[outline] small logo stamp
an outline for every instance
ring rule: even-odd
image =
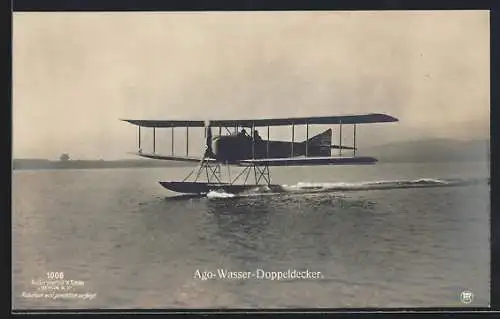
[[[465,290],[460,293],[460,301],[465,304],[469,304],[473,302],[474,296],[473,292],[472,292],[468,290]]]

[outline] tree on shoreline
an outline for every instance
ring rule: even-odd
[[[60,157],[60,161],[69,161],[70,159],[69,155],[67,153],[63,153]]]

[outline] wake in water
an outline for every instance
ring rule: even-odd
[[[236,196],[235,194],[225,192],[221,191],[209,191],[211,192],[207,193],[206,197],[211,199],[220,198],[232,198]]]
[[[312,190],[326,190],[330,191],[335,190],[346,191],[380,189],[416,188],[429,187],[445,187],[471,185],[481,183],[485,183],[488,181],[477,179],[471,179],[467,180],[461,179],[450,179],[446,180],[444,179],[422,178],[421,179],[409,180],[393,180],[369,181],[346,183],[341,182],[337,183],[304,183],[300,182],[294,185],[282,185],[283,188],[288,191],[298,191],[311,189]]]
[[[462,186],[478,184],[489,184],[489,179],[445,179],[422,178],[411,180],[387,180],[373,181],[351,182],[323,183],[300,182],[293,185],[283,185],[257,186],[252,190],[237,194],[233,194],[220,191],[211,191],[205,196],[210,199],[221,199],[252,196],[260,196],[285,193],[297,193],[301,194],[325,192],[346,191],[379,190],[416,188],[435,187],[445,187]]]

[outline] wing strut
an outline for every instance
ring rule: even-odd
[[[339,156],[343,155],[342,154],[342,123],[340,120],[339,127],[340,130],[339,135]]]
[[[267,156],[265,157],[269,158],[269,144],[270,136],[269,138],[270,134],[270,128],[271,127],[267,126],[267,139],[266,150],[266,154]]]
[[[253,124],[252,125],[252,129],[251,133],[252,139],[252,159],[256,158],[255,157],[255,137],[254,130],[255,128]]]
[[[353,145],[354,143],[353,147],[354,148],[353,153],[354,157],[356,153],[356,124],[354,124],[353,127],[354,132],[353,133]]]
[[[186,127],[186,157],[188,156],[189,146],[189,127]]]
[[[153,127],[153,155],[155,152],[155,143],[156,145],[155,138],[155,134],[156,136],[155,131],[155,127]]]
[[[291,151],[291,155],[293,158],[294,154],[294,129],[295,127],[293,122],[292,125],[292,136]]]
[[[308,142],[309,136],[308,138],[309,134],[309,125],[310,124],[306,123],[306,143],[305,156],[308,157]]]
[[[174,156],[174,127],[171,127],[171,155]]]
[[[141,150],[141,126],[138,126],[138,149]]]

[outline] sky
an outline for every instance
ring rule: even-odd
[[[131,157],[126,153],[137,149],[137,128],[118,119],[235,119],[377,113],[386,113],[398,118],[400,122],[358,126],[356,139],[359,147],[384,144],[389,142],[432,138],[473,139],[489,139],[489,58],[489,13],[485,11],[432,11],[318,12],[77,12],[13,13],[13,158],[56,158],[67,152],[74,159],[117,159]],[[170,153],[170,130],[157,130],[157,153]],[[190,136],[190,151],[193,155],[202,148],[203,129],[192,129]],[[177,129],[174,134],[176,153],[185,150],[185,129]],[[291,129],[282,127],[271,129],[271,139],[290,139]],[[152,130],[143,131],[143,149],[152,148]],[[345,127],[343,144],[352,143],[352,128]],[[296,127],[296,140],[305,138],[305,127]],[[328,127],[310,128],[310,134],[320,132]]]

